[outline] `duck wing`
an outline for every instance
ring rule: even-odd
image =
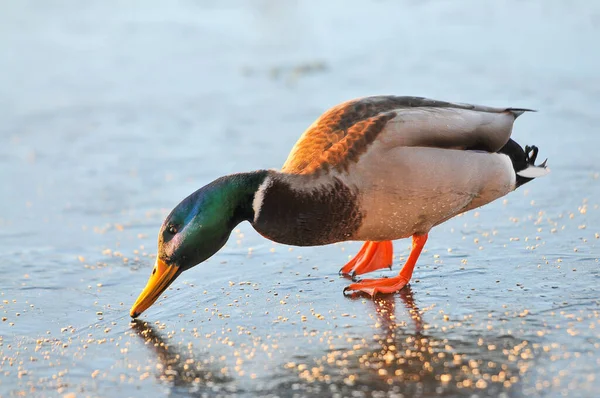
[[[348,101],[331,108],[318,118],[302,135],[291,151],[282,169],[284,173],[299,174],[309,174],[321,169],[332,167],[341,170],[347,170],[348,166],[356,161],[376,141],[382,144],[378,149],[382,151],[402,146],[407,147],[428,147],[496,152],[504,146],[510,138],[514,121],[519,115],[531,109],[515,108],[501,108],[441,101],[420,97],[398,96],[373,96]]]

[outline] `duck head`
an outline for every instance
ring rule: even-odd
[[[207,260],[224,246],[236,225],[245,220],[252,220],[254,214],[252,203],[256,191],[268,172],[255,172],[227,176],[218,179],[194,192],[177,205],[165,219],[160,229],[158,237],[158,251],[156,261],[147,284],[130,310],[131,317],[135,318],[151,306],[181,273]]]

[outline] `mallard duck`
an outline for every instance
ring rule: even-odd
[[[523,148],[510,138],[515,119],[530,109],[498,108],[441,101],[418,97],[396,96],[373,96],[347,101],[328,110],[305,131],[293,148],[281,170],[262,170],[224,176],[197,190],[176,206],[166,218],[159,231],[156,263],[146,286],[131,309],[130,315],[135,318],[152,305],[166,288],[183,272],[207,260],[223,247],[235,226],[247,220],[258,233],[270,240],[287,245],[314,246],[346,241],[365,241],[358,254],[341,269],[340,273],[353,278],[353,282],[344,290],[371,295],[397,292],[410,281],[415,265],[433,227],[459,214],[494,201],[533,179],[549,173],[546,163],[535,165],[538,150],[535,146]],[[412,251],[397,277],[357,280],[356,276],[391,266],[393,257],[392,240],[412,237]]]

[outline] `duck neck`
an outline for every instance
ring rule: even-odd
[[[223,177],[225,183],[228,199],[233,205],[233,211],[231,219],[231,229],[240,223],[244,221],[252,222],[255,217],[255,212],[253,207],[253,203],[255,196],[261,185],[270,173],[266,170],[260,170],[258,171],[235,174]]]

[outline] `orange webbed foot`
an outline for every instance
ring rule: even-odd
[[[408,279],[400,275],[388,278],[370,279],[365,279],[351,284],[344,289],[344,293],[350,291],[363,292],[373,297],[379,293],[386,294],[398,292],[408,284]]]
[[[352,277],[385,268],[391,268],[393,259],[393,246],[391,241],[375,242],[371,241],[367,241],[362,247],[358,254],[343,267],[338,271],[343,275],[348,275]]]

